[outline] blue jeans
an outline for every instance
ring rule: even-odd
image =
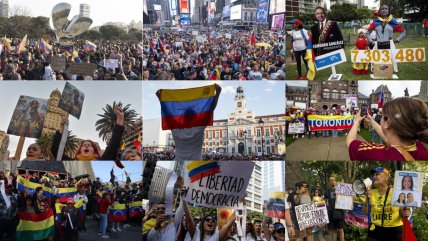
[[[323,130],[322,133],[323,138],[324,137],[328,137],[329,135],[329,130]]]
[[[332,130],[332,135],[333,137],[337,137],[338,135],[338,131],[336,130]]]
[[[376,138],[378,141],[377,143],[382,144],[382,139],[377,133],[374,129],[372,129],[371,140],[371,141],[376,143]]]
[[[108,219],[107,221],[108,214],[100,214],[100,226],[99,231],[102,235],[106,235],[107,223]]]
[[[112,228],[116,229],[120,228],[120,222],[113,222],[112,227]]]

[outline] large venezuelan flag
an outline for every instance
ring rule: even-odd
[[[44,194],[47,198],[50,201],[52,198],[52,189],[50,188],[37,183],[30,182],[30,181],[20,176],[18,176],[17,183],[18,188],[18,192],[22,192],[26,190],[27,190],[28,194],[28,195],[32,196],[34,193],[36,188],[38,187],[42,187],[43,189]]]
[[[98,46],[94,43],[90,41],[86,40],[85,43],[85,51],[89,51],[87,52],[93,51],[95,52],[97,47]]]
[[[126,204],[113,204],[109,209],[109,213],[108,218],[110,222],[121,221],[125,221],[127,217],[126,216]]]
[[[190,180],[192,183],[205,177],[219,173],[220,173],[220,167],[217,161],[191,161],[186,167],[187,173],[188,171],[188,176]]]
[[[129,213],[130,217],[132,217],[136,216],[140,214],[142,214],[142,210],[143,210],[142,206],[142,202],[140,201],[134,201],[136,202],[132,202],[129,206]]]
[[[207,126],[213,124],[213,104],[215,96],[215,85],[206,86],[188,89],[162,90],[160,96],[162,120],[162,129],[165,130],[185,128],[189,128],[197,126]]]
[[[19,211],[19,216],[20,220],[18,225],[16,229],[17,233],[17,241],[22,241],[41,240],[46,239],[54,233],[54,220],[53,209],[49,209],[48,211],[43,212],[39,214],[32,214]]]
[[[282,219],[285,219],[285,192],[274,192],[269,194],[269,199],[267,208],[267,212],[266,216],[271,217]]]
[[[77,188],[76,187],[73,187],[69,188],[57,188],[56,191],[57,192],[57,196],[60,200],[61,203],[66,203],[68,198],[73,198],[74,196],[77,192]]]

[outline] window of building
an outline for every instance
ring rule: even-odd
[[[346,96],[347,94],[345,90],[341,90],[341,99],[346,99]]]
[[[254,208],[257,209],[261,209],[261,204],[255,203],[254,204]]]
[[[244,12],[244,20],[246,21],[248,18],[248,12]]]
[[[329,91],[330,93],[329,89],[323,89],[322,94],[324,99],[329,99],[330,97]]]
[[[339,99],[339,95],[338,90],[334,89],[332,91],[332,99]]]
[[[242,107],[242,102],[237,102],[237,106],[238,108]]]
[[[235,147],[232,147],[232,153],[235,153]]]
[[[270,154],[271,153],[270,149],[271,150],[270,146],[267,146],[266,149],[267,154]]]
[[[252,148],[250,147],[248,147],[248,153],[252,153]]]
[[[265,129],[265,136],[268,137],[270,136],[270,129]]]
[[[261,130],[259,127],[256,131],[256,136],[259,137],[261,136]]]
[[[256,148],[258,149],[258,153],[261,153],[261,147]]]
[[[215,138],[219,138],[220,136],[220,135],[219,131],[216,131],[215,134]]]
[[[208,134],[208,138],[211,139],[212,137],[212,131],[209,131]]]

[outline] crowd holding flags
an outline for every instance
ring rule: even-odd
[[[90,41],[86,40],[85,43],[85,51],[91,52],[89,51],[91,51],[95,52],[97,48],[97,45]]]
[[[52,52],[52,46],[44,40],[42,38],[39,43],[39,49],[43,51],[47,54],[53,53]]]
[[[26,34],[18,46],[17,50],[17,54],[20,54],[27,49],[24,47],[26,46],[27,42],[27,34]]]

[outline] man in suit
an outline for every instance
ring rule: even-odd
[[[343,41],[343,37],[340,29],[338,25],[335,21],[328,20],[326,17],[326,10],[322,7],[318,6],[315,10],[315,16],[319,23],[315,24],[311,29],[311,33],[313,46],[313,50],[316,56],[322,55],[342,48],[344,47]]]

